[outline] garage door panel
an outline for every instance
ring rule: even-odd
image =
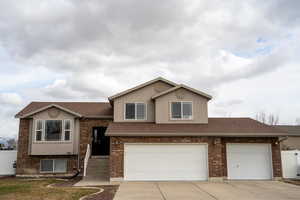
[[[231,179],[271,179],[272,177],[271,157],[270,148],[270,144],[227,144],[227,160],[228,178]]]
[[[203,145],[179,144],[170,144],[172,145],[164,144],[126,144],[124,151],[125,151],[124,158],[124,176],[125,180],[207,180],[207,145]]]

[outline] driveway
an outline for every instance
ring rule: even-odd
[[[300,186],[297,186],[281,182],[273,181],[231,181],[229,182],[224,182],[220,183],[214,182],[123,182],[120,186],[115,196],[114,200],[300,200]]]

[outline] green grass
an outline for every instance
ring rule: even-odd
[[[41,200],[45,199],[50,200],[76,200],[83,196],[96,192],[99,190],[90,189],[86,189],[70,187],[59,187],[47,188],[46,186],[53,183],[59,183],[63,181],[58,181],[53,179],[39,180],[31,180],[12,178],[6,178],[4,179],[0,179],[0,199],[11,200]]]

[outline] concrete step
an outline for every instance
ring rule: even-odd
[[[86,175],[84,178],[85,180],[100,181],[98,180],[107,181],[109,178],[109,158],[107,157],[91,157],[88,162],[87,170]]]

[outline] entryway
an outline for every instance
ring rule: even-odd
[[[94,156],[107,156],[109,155],[110,147],[110,138],[107,136],[105,136],[105,132],[107,127],[95,127],[93,128],[92,139],[92,151],[91,155]]]

